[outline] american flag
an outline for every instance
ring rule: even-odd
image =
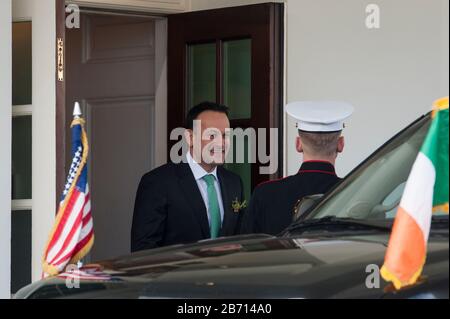
[[[43,258],[43,271],[46,275],[55,276],[63,272],[67,265],[76,263],[82,259],[90,250],[94,241],[93,224],[88,183],[87,178],[87,158],[89,149],[88,145],[87,136],[84,127],[84,121],[77,116],[72,123],[72,152],[73,158],[70,170],[54,225],[47,244]]]

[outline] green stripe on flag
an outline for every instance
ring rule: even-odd
[[[436,173],[436,181],[434,187],[434,193],[433,206],[437,206],[445,204],[449,202],[449,124],[449,108],[437,112],[421,150],[422,153],[430,159],[434,166]]]

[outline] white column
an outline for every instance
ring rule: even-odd
[[[11,132],[12,110],[12,46],[11,42],[12,32],[12,17],[11,0],[2,0],[0,3],[0,60],[2,65],[0,75],[0,180],[0,299],[10,299],[11,265]]]
[[[56,44],[55,0],[32,0],[32,14],[33,32],[32,37],[33,55],[32,59],[33,67],[32,85],[33,91],[33,116],[32,123],[33,127],[32,150],[32,195],[33,201],[32,224],[32,281],[41,279],[41,259],[46,242],[55,217],[55,205],[56,201],[55,192],[56,168],[55,133],[55,107],[56,103],[55,92],[55,74],[56,64],[55,60]]]

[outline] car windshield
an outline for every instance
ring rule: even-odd
[[[431,121],[430,114],[420,119],[390,141],[351,174],[321,202],[300,221],[328,218],[333,217],[346,219],[391,221],[395,218],[402,195],[413,164],[428,132]]]

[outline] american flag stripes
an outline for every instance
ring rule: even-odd
[[[67,265],[76,263],[84,257],[89,251],[93,244],[94,238],[89,189],[87,178],[87,160],[89,148],[86,133],[84,127],[84,121],[80,118],[75,118],[71,125],[72,131],[72,152],[73,158],[72,163],[60,204],[56,220],[48,241],[43,258],[43,272],[48,275],[53,276],[63,273]]]

